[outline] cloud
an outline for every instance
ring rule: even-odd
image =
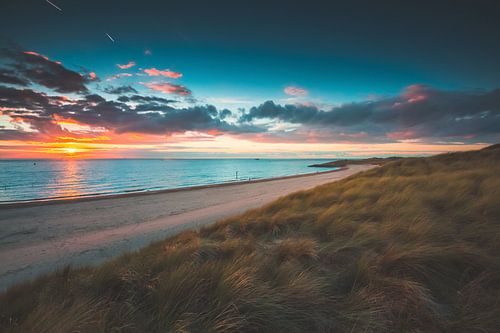
[[[0,82],[21,85],[25,86],[29,84],[38,84],[61,93],[87,93],[87,89],[86,84],[91,81],[91,78],[66,68],[59,62],[50,60],[49,58],[34,51],[24,51],[16,46],[0,46],[0,62],[1,66],[0,71]],[[11,78],[13,73],[15,74],[15,79]]]
[[[346,104],[327,110],[322,110],[315,106],[298,104],[278,105],[271,100],[251,109],[240,117],[240,122],[249,123],[258,119],[267,119],[271,121],[279,121],[301,125],[303,130],[310,129],[323,133],[331,133],[334,139],[339,132],[348,135],[363,132],[367,133],[369,138],[358,138],[362,140],[396,140],[434,138],[449,140],[463,139],[468,140],[489,140],[496,141],[500,139],[500,89],[488,91],[475,92],[461,91],[445,91],[436,89],[423,85],[408,86],[399,96]]]
[[[164,83],[153,82],[149,82],[147,83],[141,83],[145,86],[153,90],[168,94],[174,94],[184,96],[189,96],[193,93],[187,87],[180,85],[168,83],[164,82]]]
[[[134,103],[134,111],[139,112],[163,111],[172,104],[177,103],[179,101],[153,96],[131,95],[133,96],[119,96],[118,101],[126,103],[130,102]]]
[[[0,86],[0,105],[2,114],[8,116],[15,123],[28,125],[33,132],[18,130],[14,132],[2,129],[3,135],[11,138],[15,136],[20,140],[24,137],[31,137],[36,136],[45,140],[50,137],[75,137],[75,133],[69,132],[58,124],[62,121],[88,126],[92,128],[102,128],[117,134],[130,133],[135,133],[159,135],[170,135],[174,133],[183,133],[187,131],[195,131],[217,133],[255,133],[265,129],[249,124],[230,124],[219,117],[219,110],[215,107],[210,105],[181,108],[173,108],[170,104],[175,101],[155,97],[134,95],[129,97],[121,96],[117,101],[109,100],[95,94],[87,95],[80,99],[74,100],[66,99],[60,96],[52,96],[29,89],[22,89]],[[126,102],[135,102],[130,105]]]
[[[28,86],[30,82],[26,79],[18,77],[15,72],[16,71],[5,69],[0,69],[0,83],[10,84],[24,86]]]
[[[168,99],[160,97],[152,96],[137,95],[133,95],[131,96],[121,96],[117,99],[122,102],[130,102],[149,103],[153,102],[156,103],[169,104],[173,103],[177,103],[177,101],[176,100]]]
[[[416,133],[414,131],[410,130],[405,130],[407,131],[402,131],[390,132],[386,133],[386,137],[391,139],[400,140],[408,140],[417,137]]]
[[[151,68],[149,69],[145,69],[144,72],[150,76],[162,76],[176,79],[182,77],[183,75],[184,74],[177,72],[169,70],[171,69],[159,70],[155,68]]]
[[[231,111],[227,109],[224,109],[219,112],[219,116],[221,119],[225,119],[231,116],[232,114],[232,112]]]
[[[288,86],[284,88],[284,93],[291,96],[304,96],[308,95],[308,91],[305,89],[293,86]]]
[[[126,64],[122,65],[121,64],[117,64],[117,68],[118,67],[121,69],[128,69],[133,67],[137,64],[133,61],[131,61]]]
[[[31,51],[25,51],[22,53],[35,56],[43,58],[45,60],[49,61],[49,58],[45,56],[35,52]]]
[[[248,122],[258,119],[277,119],[292,123],[304,123],[309,121],[321,111],[315,106],[298,105],[292,104],[282,106],[274,103],[273,101],[266,101],[266,102],[256,107],[250,108],[249,112],[241,116],[241,121]]]
[[[126,73],[118,73],[120,74],[116,74],[111,76],[106,79],[106,81],[110,81],[118,79],[124,77],[132,77],[133,75],[134,74]]]
[[[38,139],[39,137],[39,133],[28,132],[15,129],[10,129],[0,128],[0,141],[34,141]],[[8,146],[7,146],[4,148],[13,148]]]
[[[128,86],[112,87],[108,87],[104,89],[105,92],[109,94],[115,94],[120,95],[130,93],[138,93],[138,91],[129,85]]]

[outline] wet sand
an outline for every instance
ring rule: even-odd
[[[353,165],[341,170],[267,180],[228,184],[141,194],[121,195],[113,197],[15,204],[0,206],[0,291],[16,283],[30,280],[41,274],[51,272],[67,265],[76,266],[97,264],[125,252],[137,250],[155,240],[159,240],[189,228],[195,228],[263,205],[285,195],[344,178],[358,172],[375,167],[371,165]]]

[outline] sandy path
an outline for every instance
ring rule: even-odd
[[[147,195],[137,195],[77,202],[7,208],[0,206],[0,291],[15,283],[28,280],[40,274],[50,272],[70,264],[74,266],[96,264],[124,252],[136,250],[153,241],[161,239],[185,229],[213,222],[260,206],[289,193],[312,188],[318,185],[341,179],[353,174],[374,167],[367,165],[354,165],[344,170],[262,182],[238,184]]]

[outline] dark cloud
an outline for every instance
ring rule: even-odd
[[[131,93],[138,93],[138,91],[129,85],[128,86],[112,87],[108,87],[104,89],[105,92],[109,94],[114,94],[119,95]]]
[[[140,112],[163,111],[173,109],[169,105],[178,102],[175,100],[158,97],[150,96],[133,95],[131,96],[120,96],[117,101],[124,102],[134,102],[134,106],[133,108],[135,112]]]
[[[272,119],[277,119],[293,123],[306,123],[323,111],[318,110],[316,107],[311,107],[303,105],[278,105],[271,101],[266,101],[266,102],[256,107],[252,107],[249,112],[243,115],[240,120],[244,122],[249,122],[255,119],[261,119],[265,118]]]
[[[255,130],[254,126],[247,126],[239,127],[228,123],[218,118],[217,117],[217,110],[214,106],[209,105],[205,106],[198,106],[181,109],[170,109],[164,113],[151,113],[137,117],[132,121],[128,121],[118,128],[117,132],[144,132],[158,134],[177,132],[182,132],[195,130],[199,131],[214,130],[227,133],[237,133],[244,131]]]
[[[16,84],[26,86],[28,82],[35,83],[54,90],[60,93],[84,93],[88,91],[85,85],[94,79],[89,75],[84,76],[77,72],[65,68],[61,63],[51,60],[46,57],[35,52],[21,50],[20,48],[12,45],[6,46],[3,42],[0,46],[0,62],[3,68],[0,69],[7,76],[0,80],[4,83]],[[15,77],[19,80],[12,82],[12,76],[8,73],[15,73]]]
[[[95,127],[100,127],[118,133],[168,134],[189,131],[214,131],[218,133],[249,133],[262,131],[263,129],[250,124],[243,124],[239,125],[231,124],[218,117],[219,112],[213,105],[197,106],[177,109],[169,106],[170,100],[144,97],[127,97],[127,100],[146,101],[133,106],[121,101],[110,101],[96,94],[86,95],[83,99],[71,100],[58,96],[51,96],[28,89],[18,89],[0,86],[0,105],[3,109],[2,113],[19,122],[23,122],[42,135],[54,134],[54,136],[69,135],[57,123],[57,119],[64,119]],[[11,138],[16,133],[5,133]],[[24,135],[20,130],[19,137]]]
[[[4,69],[0,69],[0,83],[10,84],[23,86],[27,86],[29,85],[29,81],[25,79],[18,77],[14,71],[12,70]]]
[[[177,101],[172,99],[168,99],[160,97],[150,96],[137,95],[133,95],[131,96],[121,96],[117,99],[122,102],[130,102],[147,103],[152,102],[166,104],[176,103]]]
[[[0,128],[0,141],[6,141],[10,140],[21,141],[31,141],[35,140],[40,137],[38,133],[36,133],[28,132],[16,129],[10,129]],[[3,146],[7,148],[11,148],[13,147],[7,146]]]
[[[434,89],[423,85],[414,85],[406,88],[399,96],[372,101],[345,104],[334,108],[328,111],[321,110],[315,106],[299,105],[278,105],[271,101],[266,102],[259,106],[253,107],[245,114],[241,116],[240,122],[248,123],[256,119],[272,119],[294,124],[298,124],[308,128],[316,128],[321,132],[329,131],[333,134],[343,133],[346,137],[353,136],[357,133],[364,133],[372,139],[381,137],[393,140],[403,139],[436,138],[450,139],[457,138],[467,139],[500,138],[500,89],[490,91],[472,92],[453,92]],[[365,136],[362,140],[369,140]]]
[[[95,94],[91,94],[86,96],[85,95],[85,100],[92,103],[101,103],[107,101],[104,98],[99,95]]]
[[[399,96],[341,105],[328,110],[323,110],[313,105],[281,105],[268,101],[243,113],[235,124],[227,120],[234,114],[228,109],[219,110],[211,105],[174,108],[175,100],[160,97],[135,95],[121,96],[116,100],[108,100],[97,94],[88,94],[77,99],[69,99],[63,96],[52,96],[29,89],[0,86],[0,102],[1,112],[17,122],[26,124],[39,135],[68,135],[57,123],[57,119],[66,119],[90,126],[103,128],[118,133],[168,134],[189,131],[206,131],[235,134],[257,141],[310,142],[392,142],[405,139],[434,139],[428,141],[495,142],[500,140],[500,90],[468,92],[440,90],[421,85],[408,86]],[[2,128],[2,137],[33,137],[34,133]],[[266,119],[270,120],[269,125],[257,125]]]
[[[232,112],[231,111],[227,109],[224,109],[219,112],[219,117],[222,119],[224,119],[231,116],[232,114]]]
[[[49,101],[46,95],[36,92],[30,89],[18,89],[4,86],[0,86],[0,106],[4,108],[23,108],[39,110],[50,106]]]

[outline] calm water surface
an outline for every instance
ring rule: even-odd
[[[327,161],[320,159],[282,159],[278,160],[266,159],[257,160],[249,159],[215,159],[213,160],[35,160],[0,160],[0,202],[5,202],[99,195],[166,189],[212,184],[255,179],[269,178],[326,171],[323,169],[309,168],[308,165]]]

